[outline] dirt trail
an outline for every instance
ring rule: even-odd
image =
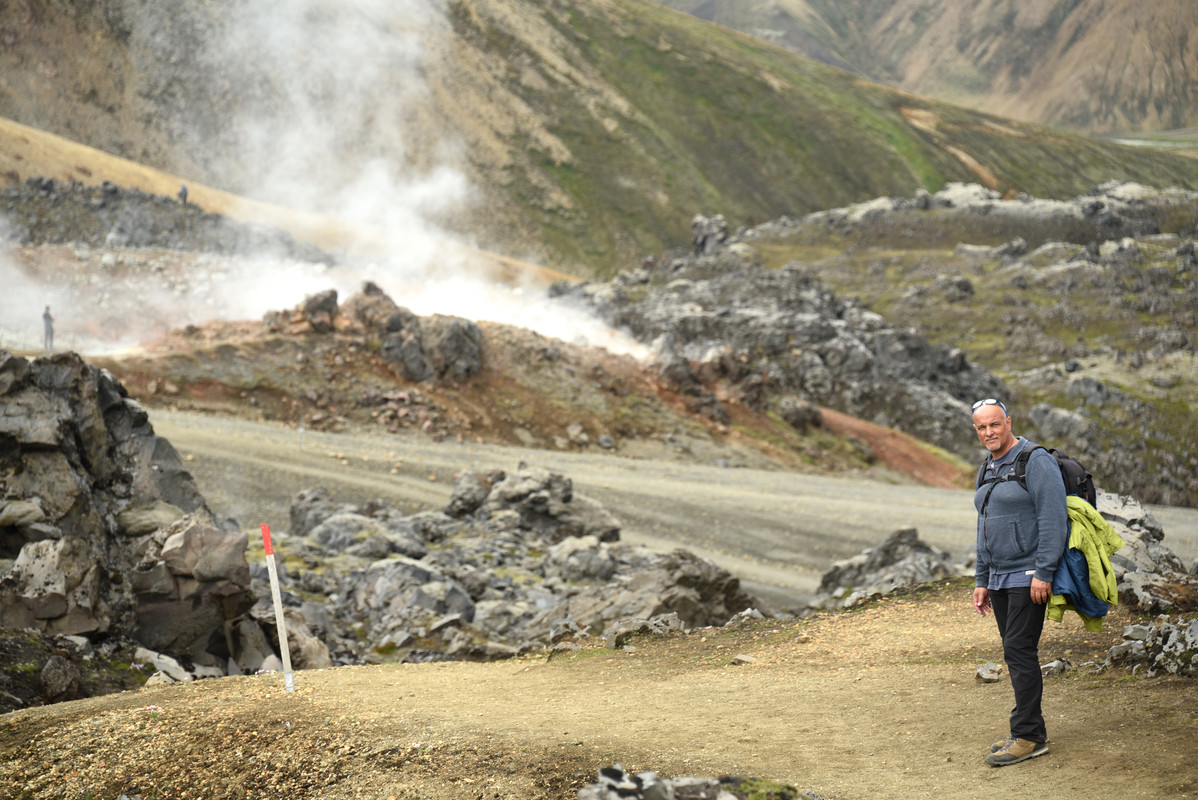
[[[709,629],[635,642],[633,650],[584,649],[575,653],[489,664],[453,663],[351,667],[296,674],[296,693],[284,693],[279,675],[213,680],[15,712],[0,719],[0,795],[33,798],[133,795],[162,798],[509,798],[571,798],[599,767],[618,761],[630,770],[655,770],[666,776],[738,774],[775,779],[835,800],[1008,797],[1089,798],[1098,780],[1107,797],[1191,797],[1198,789],[1192,766],[1198,752],[1193,732],[1198,696],[1194,680],[1134,679],[1118,672],[1096,675],[1083,662],[1102,655],[1128,619],[1121,611],[1100,635],[1085,633],[1076,618],[1048,626],[1041,658],[1067,657],[1079,668],[1047,682],[1045,707],[1052,744],[1049,756],[1000,770],[983,763],[989,742],[1003,734],[1010,703],[1009,683],[983,684],[973,678],[978,662],[999,658],[994,622],[972,613],[967,584],[958,582],[918,596],[892,599],[869,609],[802,620],[761,621],[739,630]],[[737,654],[755,659],[734,667]]]

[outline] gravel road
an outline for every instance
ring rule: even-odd
[[[522,462],[559,472],[573,481],[576,492],[596,499],[623,522],[622,541],[661,550],[682,546],[740,576],[744,587],[775,611],[802,606],[815,590],[824,571],[834,561],[872,547],[898,528],[915,527],[924,541],[962,556],[972,548],[975,516],[969,491],[889,484],[864,479],[624,458],[616,454],[562,452],[434,441],[417,433],[407,437],[301,432],[275,424],[155,409],[150,416],[156,431],[177,447],[213,509],[251,530],[263,522],[278,530],[287,530],[289,499],[300,490],[322,485],[341,501],[359,503],[378,498],[409,512],[442,508],[449,499],[456,473],[464,469],[515,468]],[[1198,509],[1152,508],[1166,531],[1166,544],[1189,563],[1198,557]]]

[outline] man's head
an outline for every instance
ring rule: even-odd
[[[973,404],[973,426],[980,442],[996,458],[1001,457],[1017,442],[1012,430],[1011,419],[1004,404],[992,397]]]

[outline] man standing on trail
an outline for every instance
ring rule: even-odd
[[[44,332],[44,348],[47,352],[53,350],[53,340],[54,330],[53,326],[54,318],[50,312],[50,307],[47,305],[43,314]]]
[[[1015,706],[1011,714],[1009,736],[992,744],[986,761],[995,767],[1014,764],[1048,753],[1046,725],[1041,709],[1043,686],[1038,650],[1054,574],[1068,541],[1069,527],[1064,483],[1055,458],[1044,448],[1032,451],[1026,465],[1026,490],[1014,477],[1016,458],[1035,444],[1013,434],[1011,418],[1004,404],[995,399],[985,399],[973,404],[973,425],[980,442],[990,453],[983,467],[974,503],[979,513],[977,525],[977,562],[973,604],[981,616],[993,608],[1015,697]]]

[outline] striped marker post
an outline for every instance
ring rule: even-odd
[[[268,524],[261,524],[261,529],[264,546],[265,557],[269,575],[271,590],[285,679],[285,690],[290,693],[295,691],[286,630],[276,565]]]

